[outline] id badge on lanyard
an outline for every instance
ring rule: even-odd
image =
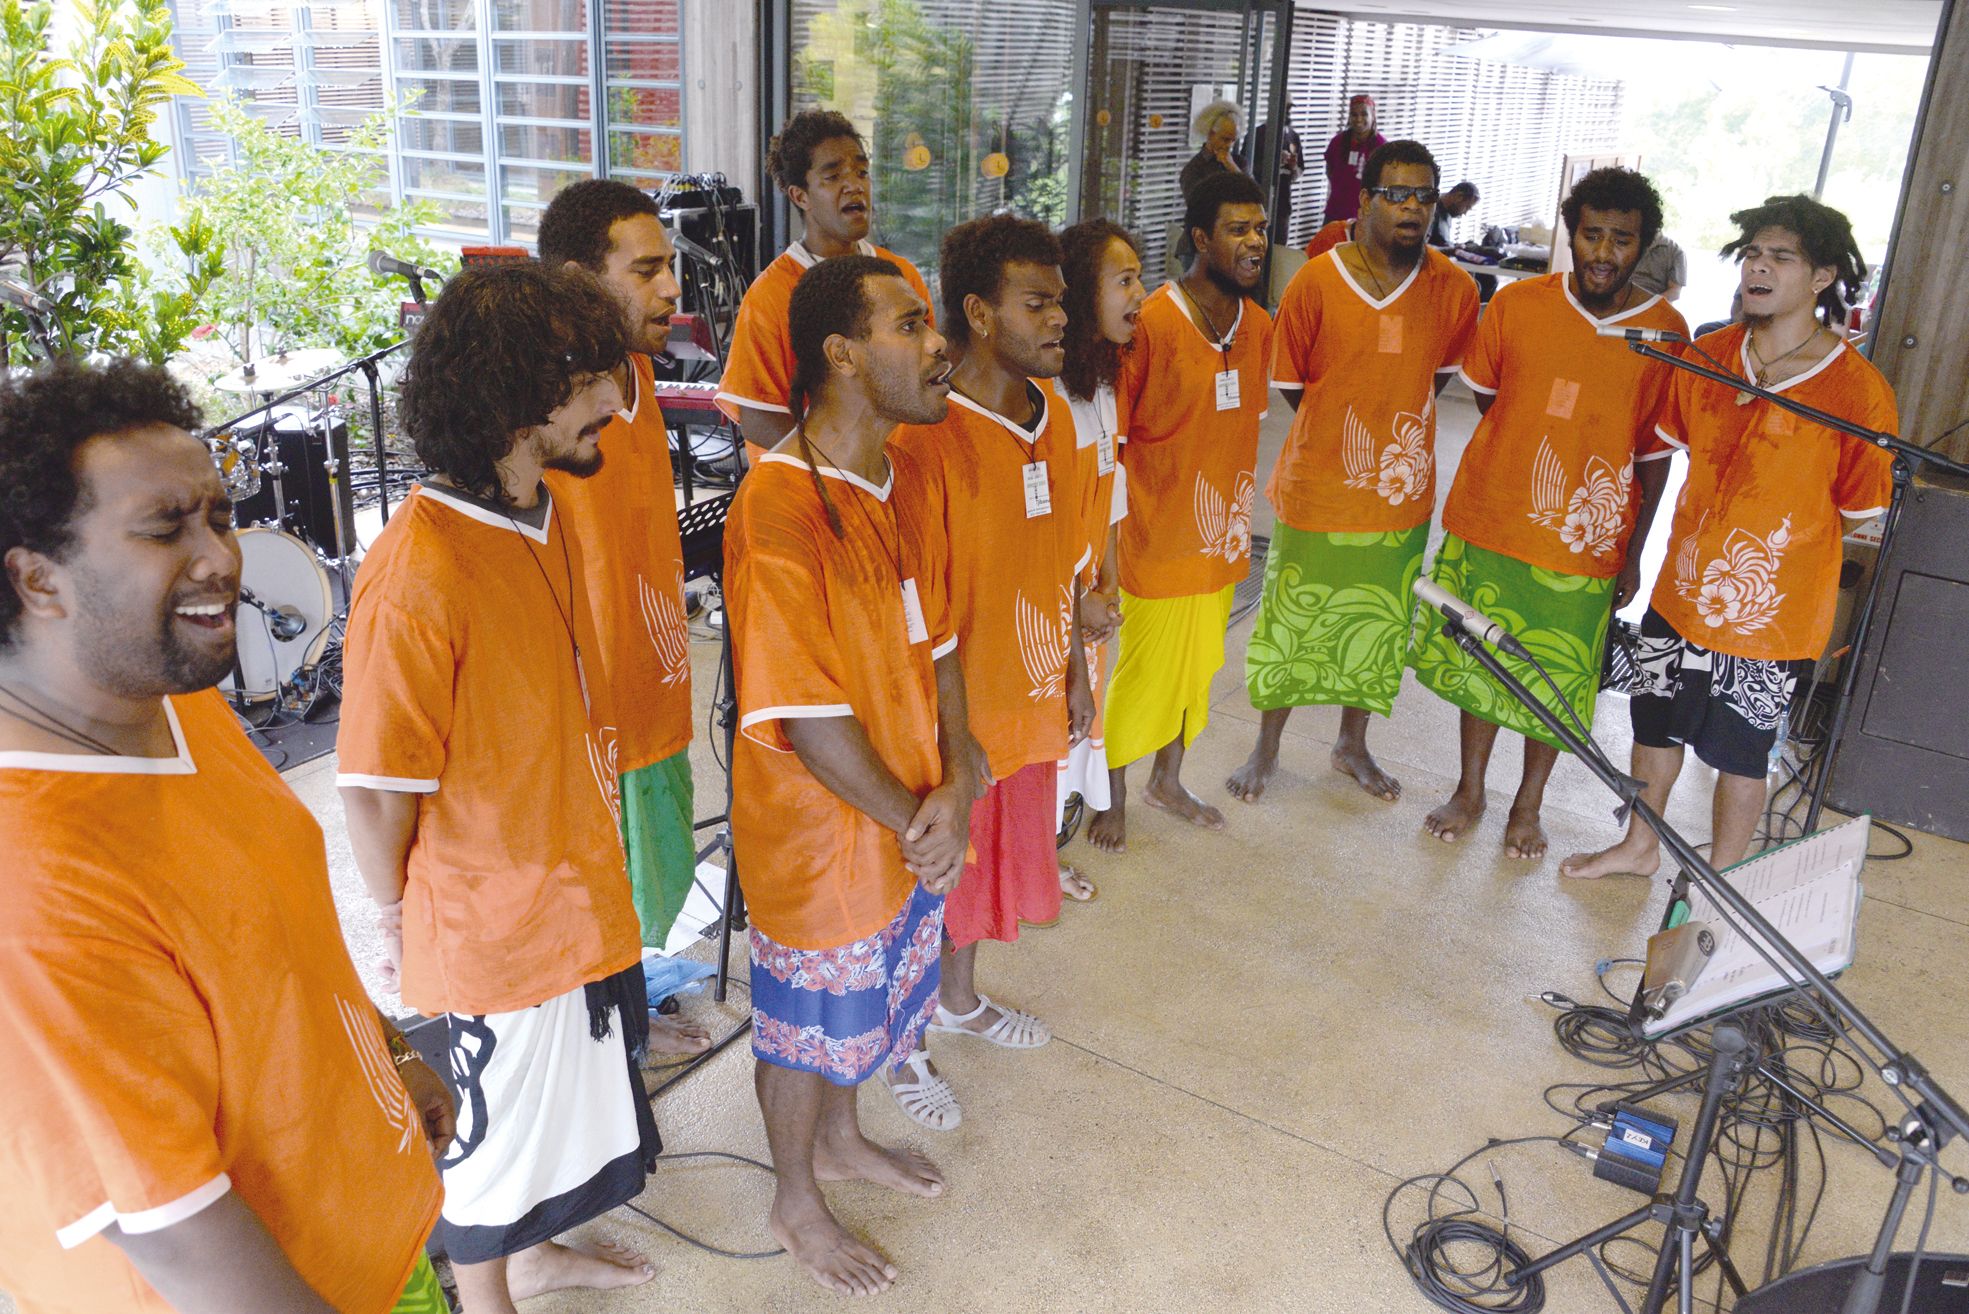
[[[929,636],[920,598],[916,579],[912,577],[902,580],[901,593],[908,637],[912,644],[929,642]]]
[[[1116,448],[1115,435],[1102,424],[1097,441],[1097,469],[1099,474],[1106,475],[1114,471],[1116,460]]]
[[[1050,499],[1050,489],[1047,477],[1047,462],[1042,460],[1025,464],[1022,468],[1026,517],[1030,519],[1049,515],[1051,510]]]
[[[1234,369],[1227,368],[1215,375],[1215,396],[1216,410],[1220,412],[1239,409],[1241,404],[1240,391],[1240,374]]]

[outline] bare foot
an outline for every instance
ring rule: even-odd
[[[692,1055],[704,1052],[711,1047],[712,1038],[708,1030],[700,1025],[677,1018],[651,1013],[647,1054],[654,1056]]]
[[[818,1181],[865,1181],[909,1194],[930,1198],[940,1197],[946,1187],[940,1171],[930,1158],[912,1149],[891,1149],[877,1144],[858,1134],[850,1140],[840,1143],[817,1143],[814,1152],[814,1175]]]
[[[1226,821],[1221,811],[1208,804],[1179,782],[1172,787],[1158,783],[1152,779],[1142,790],[1143,801],[1150,806],[1171,813],[1192,824],[1212,831],[1225,829]]]
[[[810,1205],[790,1205],[777,1198],[769,1215],[769,1229],[797,1263],[827,1290],[846,1295],[871,1295],[887,1290],[897,1276],[897,1270],[878,1252],[847,1233],[817,1197]]]
[[[1539,813],[1537,809],[1524,809],[1514,806],[1508,815],[1505,845],[1506,856],[1517,859],[1535,860],[1544,858],[1549,842],[1540,822]]]
[[[1561,876],[1577,879],[1596,879],[1604,876],[1627,874],[1651,878],[1659,868],[1659,848],[1650,838],[1639,844],[1625,839],[1621,843],[1592,854],[1573,854],[1560,863]]]
[[[1487,801],[1480,790],[1472,798],[1459,789],[1444,803],[1427,815],[1424,822],[1425,830],[1446,843],[1454,842],[1471,831],[1485,811]]]
[[[617,1243],[604,1241],[572,1246],[549,1241],[512,1255],[507,1261],[506,1278],[511,1299],[516,1303],[553,1291],[572,1288],[604,1290],[632,1287],[648,1282],[657,1271],[645,1256]]]
[[[1098,889],[1093,881],[1072,865],[1063,865],[1060,869],[1060,883],[1064,897],[1075,902],[1088,902],[1095,898],[1098,893]]]
[[[1365,792],[1390,802],[1398,800],[1401,792],[1401,784],[1381,769],[1365,746],[1351,747],[1336,744],[1330,757],[1334,769],[1353,778]]]
[[[1109,853],[1122,853],[1126,851],[1125,805],[1119,799],[1110,809],[1092,813],[1087,834],[1090,843],[1098,850]]]
[[[1246,803],[1255,803],[1261,798],[1277,768],[1277,756],[1275,752],[1266,753],[1262,748],[1255,748],[1247,760],[1228,779],[1225,786],[1232,796]]]

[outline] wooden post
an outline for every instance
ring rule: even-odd
[[[1969,4],[1947,0],[1940,22],[1888,257],[1888,273],[1871,357],[1897,392],[1902,437],[1922,443],[1969,416],[1969,298],[1962,294],[1960,280],[1965,252],[1969,252],[1969,98],[1959,91],[1969,78]],[[1937,448],[1957,460],[1969,460],[1969,427]]]

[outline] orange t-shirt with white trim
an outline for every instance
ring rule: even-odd
[[[1002,781],[1029,764],[1055,762],[1067,752],[1066,691],[1073,580],[1087,564],[1086,511],[1079,479],[1073,420],[1066,403],[1052,387],[1035,383],[1030,390],[1042,399],[1044,414],[1036,435],[953,391],[946,419],[934,425],[899,427],[891,440],[899,503],[938,557],[965,678],[971,731],[984,749],[994,777]],[[1034,461],[1044,462],[1051,512],[1028,518],[1023,469]]]
[[[790,336],[789,312],[791,295],[803,273],[820,261],[797,240],[760,273],[741,300],[723,373],[715,399],[721,410],[736,424],[740,419],[741,406],[790,415],[790,394],[795,365]],[[859,253],[895,263],[929,310],[930,323],[935,324],[935,303],[921,274],[910,261],[865,239],[859,245]],[[747,443],[748,456],[755,465],[765,449]]]
[[[1302,267],[1281,300],[1272,371],[1273,386],[1304,395],[1266,490],[1279,519],[1302,532],[1398,532],[1430,521],[1435,499],[1435,404],[1437,376],[1457,369],[1475,332],[1480,297],[1473,279],[1434,249],[1426,252],[1402,283],[1377,299],[1357,285],[1336,249]]]
[[[1354,221],[1350,219],[1337,219],[1326,224],[1319,229],[1304,250],[1309,261],[1342,244],[1351,241]]]
[[[646,355],[631,353],[633,392],[628,406],[601,430],[602,469],[589,478],[549,470],[545,482],[584,553],[586,590],[614,715],[618,772],[625,775],[670,757],[688,747],[692,736],[689,635],[683,597],[683,563],[666,423],[655,398],[653,369]]]
[[[777,451],[766,456],[741,484],[727,526],[725,546],[740,725],[734,753],[734,841],[748,912],[764,936],[799,949],[829,949],[872,935],[893,920],[914,886],[894,832],[840,798],[813,776],[790,746],[784,724],[795,718],[852,717],[859,723],[880,761],[904,787],[921,798],[942,781],[935,661],[957,645],[927,536],[894,496],[895,475],[878,487],[844,471],[821,470],[842,533],[836,537],[807,463]],[[925,625],[920,642],[911,640],[904,602],[904,580],[913,582]]]
[[[1653,426],[1673,368],[1630,351],[1624,342],[1596,335],[1598,327],[1661,329],[1687,336],[1686,321],[1664,298],[1650,295],[1628,310],[1599,320],[1588,313],[1572,292],[1569,273],[1516,281],[1499,290],[1485,309],[1458,375],[1474,391],[1492,398],[1460,462],[1443,513],[1443,528],[1478,546],[1557,573],[1610,579],[1623,569],[1638,507],[1633,475],[1636,462],[1666,458],[1672,450],[1655,435]]]
[[[1689,469],[1671,527],[1668,557],[1651,598],[1652,605],[1685,638],[1704,648],[1738,657],[1777,660],[1820,657],[1832,633],[1844,533],[1851,524],[1885,512],[1891,492],[1891,458],[1885,450],[1794,415],[1760,398],[1739,407],[1729,387],[1679,371],[1671,382],[1657,426],[1660,438],[1689,452]],[[1894,391],[1877,369],[1842,340],[1820,363],[1772,389],[1789,398],[1880,432],[1899,432]],[[1732,325],[1699,339],[1696,345],[1746,378],[1752,376],[1746,327]]]
[[[103,1231],[154,1232],[184,1221],[230,1191],[254,1211],[302,1279],[338,1310],[382,1314],[393,1307],[437,1216],[441,1191],[419,1115],[397,1077],[374,1009],[348,956],[331,896],[322,830],[245,736],[219,694],[209,691],[166,699],[177,755],[160,759],[0,751],[0,1023],[8,1074],[0,1086],[0,1169],[8,1188],[0,1219],[0,1283],[24,1314],[162,1313],[172,1309]]]
[[[1248,574],[1260,422],[1268,412],[1274,322],[1253,300],[1243,300],[1223,349],[1175,283],[1164,284],[1144,301],[1132,346],[1124,353],[1116,390],[1126,441],[1122,449],[1129,513],[1119,526],[1118,551],[1119,584],[1133,596],[1159,599],[1215,593]],[[1218,375],[1229,372],[1238,378],[1237,405],[1218,410]]]
[[[398,508],[358,570],[347,632],[337,783],[419,795],[403,903],[403,1000],[421,1012],[478,1015],[531,1007],[630,967],[640,959],[641,933],[631,897],[616,815],[616,757],[606,681],[588,608],[582,552],[550,500],[541,530],[426,483]],[[584,658],[576,663],[569,624]]]
[[[1084,544],[1088,559],[1081,572],[1083,588],[1090,589],[1097,583],[1101,559],[1106,554],[1109,530],[1126,516],[1126,487],[1119,456],[1121,430],[1115,391],[1111,385],[1099,385],[1091,399],[1075,399],[1057,378],[1050,383],[1066,403],[1074,425],[1078,477],[1082,494]]]

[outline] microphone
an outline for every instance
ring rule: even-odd
[[[1650,1021],[1659,1020],[1671,1006],[1685,994],[1705,969],[1716,948],[1715,933],[1707,922],[1691,921],[1655,934],[1649,940],[1641,993],[1637,1001],[1641,1017]]]
[[[1596,327],[1595,331],[1598,336],[1616,338],[1632,343],[1639,342],[1664,343],[1687,343],[1691,340],[1684,335],[1668,330],[1602,325]]]
[[[1506,629],[1426,576],[1416,579],[1413,591],[1423,602],[1457,623],[1462,629],[1476,638],[1511,655],[1526,660],[1531,660],[1518,640]]]
[[[713,267],[722,267],[725,262],[723,257],[709,250],[678,231],[671,234],[673,245],[678,252]]]
[[[295,608],[285,605],[270,605],[263,602],[248,589],[242,586],[239,595],[239,601],[260,612],[266,618],[271,635],[277,642],[291,641],[307,629],[307,622]]]
[[[32,315],[46,316],[54,314],[55,307],[49,300],[24,283],[10,278],[0,278],[0,300]]]
[[[415,281],[422,278],[442,278],[438,271],[418,266],[392,256],[382,250],[372,250],[367,257],[367,266],[372,273],[379,276],[399,276]]]

